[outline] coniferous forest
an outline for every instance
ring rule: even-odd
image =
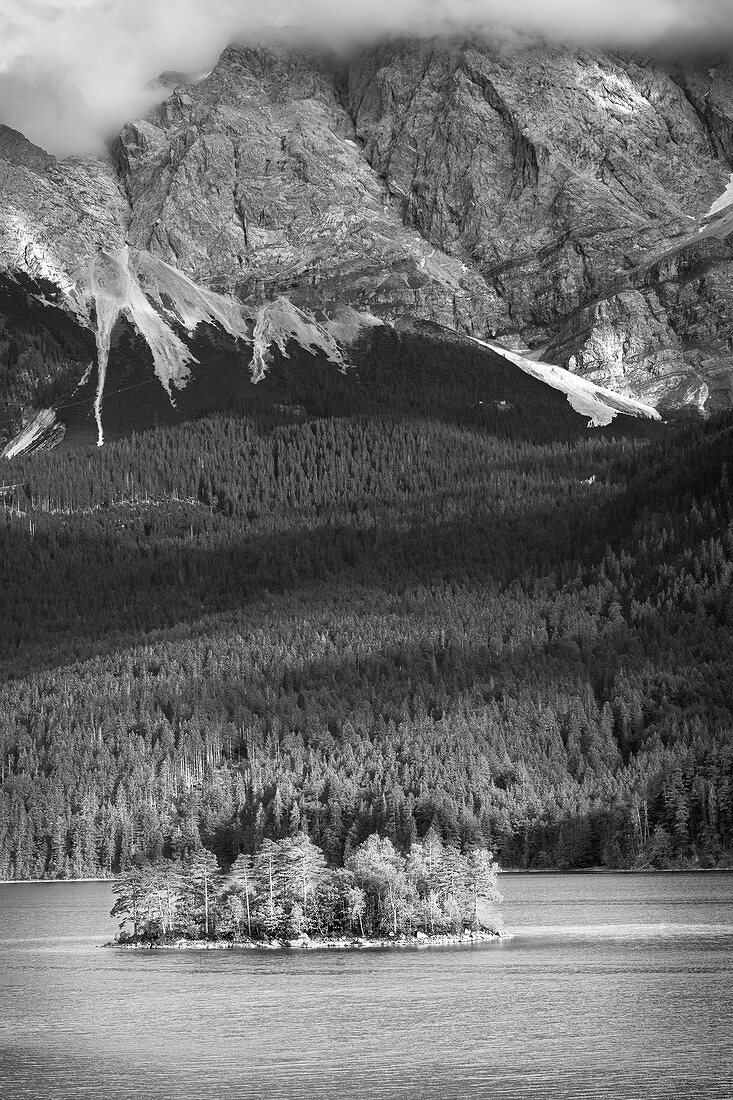
[[[429,832],[454,851],[490,848],[502,866],[528,868],[719,866],[733,861],[733,504],[729,480],[733,418],[662,425],[619,418],[607,429],[590,429],[561,396],[479,347],[383,331],[354,354],[355,369],[346,373],[303,352],[277,358],[268,377],[200,420],[120,436],[99,449],[67,440],[57,449],[4,463],[0,536],[0,877],[77,877],[127,871],[143,862],[190,861],[207,848],[224,870],[272,843],[307,835],[333,868],[346,867],[373,833],[404,855]]]

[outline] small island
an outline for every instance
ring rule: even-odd
[[[348,948],[476,942],[502,936],[496,907],[501,900],[497,887],[498,868],[489,849],[474,847],[464,851],[444,843],[432,827],[422,840],[413,842],[406,852],[400,852],[388,838],[373,834],[346,856],[343,867],[329,867],[321,849],[303,832],[281,839],[264,839],[256,852],[240,854],[225,873],[212,852],[203,847],[185,859],[132,865],[120,874],[112,887],[117,898],[110,914],[120,920],[120,933],[108,946],[148,948]]]

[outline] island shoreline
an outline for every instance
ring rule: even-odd
[[[448,934],[389,937],[355,937],[320,939],[304,937],[296,940],[244,941],[190,939],[180,938],[171,942],[152,942],[112,940],[99,946],[107,949],[168,951],[187,950],[295,951],[302,950],[362,950],[388,948],[421,948],[439,946],[473,946],[485,943],[494,943],[513,938],[513,934],[502,929],[491,931],[484,930],[452,935]]]

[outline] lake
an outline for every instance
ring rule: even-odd
[[[480,946],[329,952],[133,952],[98,948],[114,931],[109,883],[0,884],[0,1098],[142,1099],[207,1098],[410,1100],[477,1097],[543,1100],[547,1098],[726,1098],[733,1090],[733,872],[671,874],[509,874],[500,876],[504,922],[515,938]]]

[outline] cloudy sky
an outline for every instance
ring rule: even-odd
[[[143,90],[148,81],[164,70],[197,71],[208,69],[229,40],[255,40],[279,27],[333,41],[389,34],[469,33],[489,29],[498,22],[558,37],[646,47],[671,38],[682,43],[733,40],[733,0],[2,0],[0,15],[0,119],[57,155],[99,149],[106,135],[150,107],[154,98]]]

